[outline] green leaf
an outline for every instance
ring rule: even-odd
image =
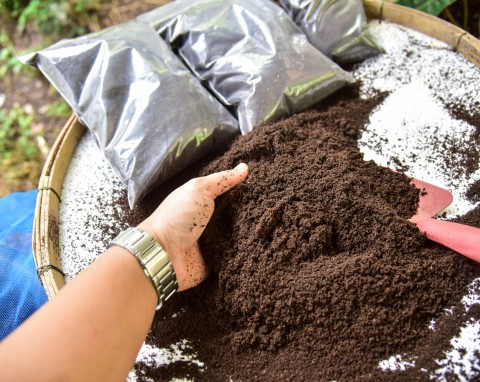
[[[9,58],[11,53],[9,49],[8,48],[4,48],[0,50],[0,59],[1,61],[5,61]]]
[[[61,101],[59,102],[52,102],[48,108],[46,114],[51,117],[60,118],[64,118],[68,117],[71,113],[71,110],[69,106],[65,102]]]
[[[445,8],[459,0],[397,0],[396,3],[402,5],[422,11],[433,15],[438,16]]]

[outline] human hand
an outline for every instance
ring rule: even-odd
[[[214,199],[233,188],[245,180],[248,174],[248,168],[246,164],[240,164],[232,170],[224,171],[193,179],[189,181],[171,193],[149,217],[138,226],[152,235],[164,248],[168,254],[175,271],[179,286],[178,292],[199,285],[207,276],[208,272],[199,247],[198,240],[214,212]]]

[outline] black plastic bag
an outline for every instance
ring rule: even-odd
[[[308,42],[305,36],[282,9],[269,0],[178,0],[140,16],[138,19],[153,26],[181,57],[196,75],[204,82],[223,104],[232,109],[238,119],[242,133],[246,134],[261,122],[271,120],[303,110],[326,97],[352,80],[351,76],[326,57]]]
[[[200,83],[181,62],[152,28],[138,21],[132,21],[100,32],[70,40],[64,40],[46,49],[24,58],[25,62],[36,65],[59,91],[72,108],[79,119],[94,135],[99,146],[127,189],[129,204],[131,208],[149,191],[204,156],[211,150],[225,145],[228,140],[239,133],[238,122]]]
[[[306,35],[310,42],[327,56],[342,64],[358,62],[384,51],[373,42],[366,27],[367,21],[364,8],[361,0],[280,0],[280,2],[290,16]]]

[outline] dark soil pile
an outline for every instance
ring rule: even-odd
[[[427,326],[445,310],[458,303],[472,280],[480,274],[477,266],[453,252],[427,241],[407,219],[415,213],[419,191],[411,186],[407,177],[363,160],[356,141],[372,110],[383,98],[360,100],[355,90],[350,88],[312,109],[283,120],[261,126],[252,133],[237,140],[225,154],[202,167],[200,174],[231,168],[242,161],[248,163],[251,172],[246,182],[218,199],[214,215],[201,239],[201,247],[211,272],[209,279],[197,288],[176,296],[158,314],[147,341],[163,348],[187,338],[205,366],[200,368],[190,362],[177,362],[166,367],[154,368],[139,363],[138,374],[161,380],[168,380],[173,376],[205,381],[251,381],[302,381],[407,379],[428,380],[428,375],[417,371],[406,374],[380,372],[377,364],[390,356],[416,350],[421,353],[417,366],[429,367],[433,355],[440,357],[462,318],[468,315],[480,318],[478,310],[466,312],[458,305],[455,325],[440,319],[436,327],[449,329],[432,332]],[[158,203],[153,196],[143,207],[145,215]]]

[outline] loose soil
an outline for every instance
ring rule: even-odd
[[[419,195],[406,176],[363,160],[356,141],[372,110],[384,97],[361,101],[355,88],[348,88],[315,108],[286,119],[259,127],[252,133],[237,140],[226,153],[183,174],[172,182],[171,189],[191,176],[230,168],[242,161],[249,163],[250,173],[247,182],[217,200],[215,213],[200,242],[211,273],[207,281],[193,290],[176,295],[157,315],[146,343],[165,348],[186,338],[192,344],[198,359],[206,364],[202,369],[188,362],[178,362],[157,368],[140,363],[137,367],[139,376],[163,381],[173,377],[186,377],[201,381],[250,380],[268,381],[389,380],[430,380],[420,368],[436,369],[432,359],[442,357],[452,337],[469,317],[480,318],[476,305],[468,311],[457,302],[466,294],[468,285],[480,272],[478,265],[442,247],[430,242],[407,220],[416,210]],[[418,355],[416,369],[392,373],[381,372],[377,364],[392,355],[410,353]],[[153,193],[130,218],[131,225],[149,214],[163,196]],[[480,226],[479,214],[471,213],[469,224]],[[428,329],[432,319],[436,319],[436,331]],[[441,315],[445,309],[452,307],[453,315]]]

